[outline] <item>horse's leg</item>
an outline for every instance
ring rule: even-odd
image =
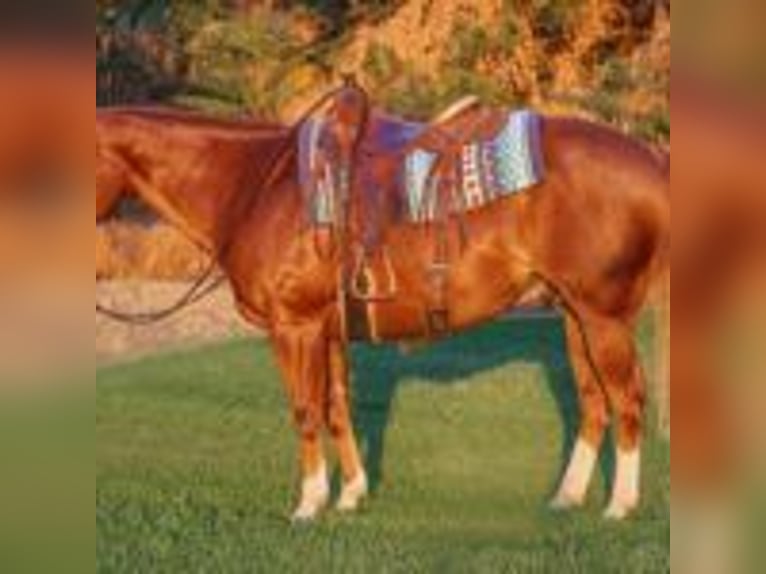
[[[551,504],[555,509],[568,509],[582,505],[585,500],[609,420],[607,398],[598,380],[588,359],[583,334],[573,317],[567,316],[565,320],[567,341],[570,359],[575,377],[580,417],[578,437],[568,466],[558,491]]]
[[[610,502],[606,511],[606,518],[622,519],[628,516],[638,505],[640,493],[640,474],[641,458],[640,453],[645,401],[645,383],[632,328],[623,320],[598,316],[584,316],[584,326],[595,370],[607,394],[615,423],[616,455],[616,469]]]
[[[355,511],[368,493],[368,483],[367,476],[362,464],[352,422],[349,395],[349,372],[347,356],[342,344],[334,339],[330,344],[329,352],[330,370],[329,402],[327,416],[327,425],[337,451],[344,483],[336,508],[342,511]]]
[[[327,341],[322,321],[276,328],[273,333],[273,341],[292,410],[295,425],[299,436],[302,477],[301,500],[293,516],[294,522],[314,519],[328,503],[330,492],[326,461],[324,456],[321,437],[329,376]]]

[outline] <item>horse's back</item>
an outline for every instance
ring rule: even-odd
[[[547,160],[554,164],[564,160],[570,168],[588,171],[608,171],[629,168],[630,177],[644,177],[668,180],[669,176],[669,156],[638,139],[627,135],[609,126],[579,118],[569,117],[545,116],[542,123],[544,144]]]
[[[573,195],[572,201],[581,200],[580,208],[593,211],[599,206],[609,210],[628,210],[643,213],[662,220],[661,224],[669,227],[670,211],[670,162],[668,153],[657,149],[638,139],[622,133],[613,128],[585,120],[573,118],[545,117],[543,121],[543,146],[546,165],[549,178],[555,181],[564,183],[565,193]]]
[[[124,106],[126,107],[98,108],[96,114],[97,135],[100,130],[113,130],[121,128],[134,129],[143,128],[180,131],[194,135],[227,139],[273,137],[285,136],[288,130],[284,125],[271,121],[247,116],[233,117],[215,117],[190,109],[168,106]]]
[[[533,196],[527,213],[533,252],[538,260],[555,277],[577,277],[578,289],[594,307],[619,315],[632,315],[645,301],[645,277],[653,276],[663,262],[669,243],[670,223],[669,173],[666,160],[645,143],[607,127],[581,119],[548,117],[543,121],[543,138],[548,180]]]

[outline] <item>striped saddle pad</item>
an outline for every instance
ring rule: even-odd
[[[540,183],[545,176],[541,150],[540,117],[534,112],[523,110],[508,113],[505,121],[490,139],[469,141],[463,146],[460,159],[449,166],[451,194],[450,212],[465,212],[480,208],[498,199],[521,192]],[[363,191],[368,197],[368,202],[380,204],[387,214],[399,220],[414,223],[432,222],[437,216],[439,193],[430,193],[431,187],[443,184],[432,174],[440,154],[408,145],[430,126],[385,116],[374,116],[363,142],[369,158],[361,160],[361,180],[369,183]],[[301,131],[299,138],[300,179],[311,221],[318,226],[334,223],[337,213],[338,191],[348,179],[342,168],[325,157],[328,146],[323,140],[326,134],[322,121],[309,121]],[[398,160],[395,178],[385,186],[390,189],[377,189],[375,179],[364,177],[365,161],[374,162],[376,156],[394,155],[406,146],[409,151]]]

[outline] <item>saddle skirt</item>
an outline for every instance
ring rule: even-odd
[[[451,162],[445,169],[434,170],[437,162],[445,160],[438,151],[417,147],[418,140],[431,126],[380,114],[373,115],[361,143],[361,155],[355,168],[360,171],[365,204],[375,206],[376,212],[385,211],[388,217],[401,222],[420,223],[433,222],[439,215],[439,198],[445,194],[433,193],[435,187],[446,185],[449,189],[450,203],[445,210],[450,213],[470,212],[497,200],[529,189],[544,180],[544,170],[541,149],[541,121],[537,114],[527,110],[506,113],[491,137],[469,139],[461,144],[460,152],[447,160]],[[337,150],[325,120],[312,119],[303,126],[299,134],[299,177],[310,220],[315,225],[330,225],[337,221],[340,202],[348,189],[349,168],[338,161]],[[387,162],[391,167],[385,177],[375,176],[377,162]],[[449,181],[439,181],[439,174],[449,173]]]

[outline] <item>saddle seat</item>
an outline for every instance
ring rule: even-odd
[[[477,96],[468,96],[455,102],[438,115],[430,122],[415,122],[396,116],[384,113],[373,114],[363,145],[369,153],[378,154],[393,154],[400,155],[420,143],[424,145],[429,139],[428,135],[435,131],[445,129],[449,123],[454,122],[460,117],[465,121],[469,113],[478,109],[480,104]]]

